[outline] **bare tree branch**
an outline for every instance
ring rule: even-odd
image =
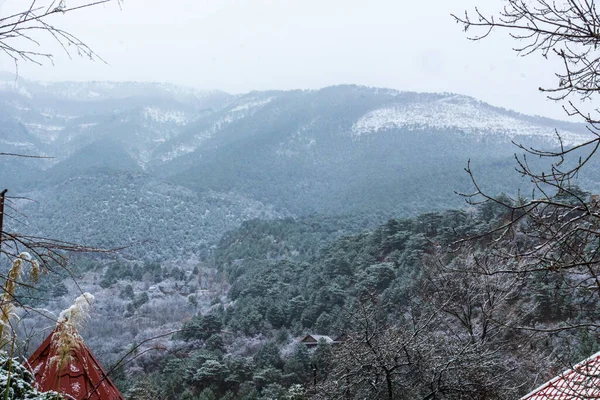
[[[67,56],[72,57],[73,54],[95,60],[106,62],[84,42],[72,34],[48,22],[52,16],[64,14],[112,2],[120,3],[120,0],[108,0],[86,1],[71,7],[65,7],[62,1],[57,6],[56,1],[48,1],[32,0],[26,10],[8,16],[0,17],[0,54],[3,53],[13,61],[18,73],[18,62],[23,61],[41,65],[45,61],[52,62],[53,54],[39,50],[43,45],[40,39],[48,38],[59,44]]]

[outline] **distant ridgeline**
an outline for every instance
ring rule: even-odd
[[[541,148],[557,147],[555,128],[562,134],[566,146],[583,140],[588,131],[581,125],[522,115],[455,94],[422,94],[355,86],[336,86],[320,90],[255,92],[235,96],[220,92],[202,92],[166,84],[90,82],[39,83],[4,75],[0,79],[0,145],[3,152],[52,156],[46,159],[0,158],[0,180],[13,196],[26,196],[39,202],[17,201],[18,209],[29,217],[26,228],[12,220],[14,229],[102,246],[140,244],[127,250],[132,258],[164,259],[200,253],[223,233],[249,219],[312,215],[365,215],[377,221],[465,205],[455,191],[470,192],[470,181],[463,170],[470,158],[472,169],[490,193],[516,193],[517,188],[527,189],[527,184],[514,171],[514,141]],[[591,191],[598,187],[596,164],[580,177],[580,185]]]

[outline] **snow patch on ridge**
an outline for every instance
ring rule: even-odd
[[[188,123],[188,119],[185,113],[181,111],[174,111],[170,110],[166,111],[156,107],[144,107],[144,117],[160,123],[174,123],[178,125],[184,125]]]
[[[32,143],[28,142],[19,142],[11,141],[3,139],[0,139],[0,144],[6,145],[9,146],[20,147],[31,148],[35,147]]]
[[[429,128],[440,129],[454,128],[469,133],[479,135],[504,135],[510,139],[520,136],[536,136],[558,143],[554,129],[550,127],[539,125],[504,114],[484,103],[465,96],[456,95],[433,101],[388,106],[367,113],[353,124],[351,134],[355,138],[360,136],[403,127],[408,127],[414,130],[424,130]],[[565,145],[573,145],[589,139],[588,135],[567,131],[559,131]]]
[[[269,103],[274,99],[273,97],[269,97],[269,98],[252,101],[245,103],[243,103],[231,109],[230,112],[234,112],[243,111],[259,107],[265,105]]]
[[[33,130],[40,131],[60,131],[64,129],[66,127],[62,126],[50,125],[35,123],[25,123],[24,125],[28,128]]]
[[[215,134],[223,129],[228,124],[236,120],[229,113],[226,116],[215,121],[210,128],[195,134],[192,138],[191,142],[182,144],[161,155],[160,159],[162,162],[166,162],[196,150],[200,145],[204,141],[211,138]]]
[[[231,123],[252,115],[261,107],[271,102],[275,97],[270,97],[266,98],[252,98],[242,103],[238,104],[234,104],[235,106],[227,111],[223,116],[212,123],[209,128],[194,134],[190,141],[186,143],[180,144],[160,156],[161,162],[167,162],[185,154],[193,152],[205,141],[211,138],[219,132],[224,130]]]
[[[172,150],[168,152],[161,155],[160,159],[162,162],[166,162],[185,154],[195,151],[198,146],[196,144],[192,144],[190,145],[181,145],[172,149]]]
[[[98,125],[98,123],[94,122],[92,123],[86,123],[78,124],[77,126],[81,129],[87,129],[94,126]]]

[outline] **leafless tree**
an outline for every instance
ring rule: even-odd
[[[600,56],[597,51],[600,40],[600,17],[594,0],[570,0],[558,1],[536,0],[507,0],[501,12],[497,15],[488,16],[477,8],[471,13],[465,11],[464,16],[453,15],[454,19],[461,24],[466,32],[477,31],[468,38],[476,41],[485,39],[495,30],[506,30],[517,43],[514,49],[521,56],[540,54],[547,58],[553,56],[557,57],[562,61],[563,69],[555,72],[558,81],[554,87],[539,88],[552,100],[569,100],[564,107],[568,115],[581,117],[588,125],[590,139],[577,145],[566,148],[561,141],[559,151],[545,151],[519,146],[529,155],[555,159],[549,171],[537,172],[529,166],[526,156],[519,160],[519,172],[531,178],[536,187],[543,196],[549,199],[548,190],[555,189],[567,190],[572,179],[576,177],[582,167],[588,163],[600,144],[598,109],[591,113],[582,111],[573,98],[584,100],[593,100],[593,96],[600,91]],[[576,162],[566,162],[569,157],[574,158]],[[530,204],[522,205],[525,210]]]
[[[453,15],[454,19],[463,26],[466,32],[477,31],[468,38],[476,41],[485,39],[495,30],[506,30],[517,43],[514,49],[521,56],[540,54],[547,58],[553,56],[558,57],[562,62],[563,68],[555,73],[558,81],[554,87],[539,88],[552,100],[569,100],[564,107],[568,115],[581,117],[588,125],[590,136],[589,140],[567,148],[560,140],[560,149],[556,151],[546,151],[519,146],[528,155],[554,159],[549,171],[535,171],[529,164],[526,156],[518,160],[518,169],[520,173],[531,178],[539,193],[547,199],[552,197],[549,192],[556,194],[562,193],[579,173],[580,169],[588,163],[600,144],[598,108],[592,113],[581,111],[580,106],[573,98],[583,100],[593,100],[593,96],[600,91],[600,56],[597,51],[600,40],[600,17],[594,0],[570,0],[558,1],[536,0],[531,1],[519,0],[507,0],[501,12],[497,15],[488,16],[477,8],[471,13],[465,11],[464,16]],[[525,210],[536,203],[520,205]],[[477,185],[478,195],[482,194]]]
[[[88,45],[71,33],[50,22],[52,17],[112,2],[121,4],[121,0],[70,1],[68,6],[65,0],[33,0],[24,3],[25,8],[10,15],[0,16],[0,56],[3,54],[15,62],[16,67],[19,61],[41,64],[45,60],[52,61],[52,53],[43,51],[40,47],[44,38],[49,38],[58,43],[69,57],[74,54],[92,59],[102,60]],[[31,253],[44,266],[48,267],[53,264],[64,265],[64,251],[86,252],[84,251],[102,251],[102,250],[64,241],[9,232],[5,230],[5,219],[18,220],[22,216],[14,205],[14,201],[24,199],[7,196],[8,189],[3,189],[0,193],[0,254],[7,256],[11,259],[17,258],[21,252],[26,251]],[[0,157],[47,158],[42,156],[0,152]]]
[[[478,263],[489,262],[488,268],[495,268],[495,259],[476,260],[472,254],[459,254],[451,265],[435,262],[424,262],[424,277],[420,288],[410,301],[392,319],[377,298],[369,298],[358,303],[348,314],[353,328],[346,341],[334,348],[334,368],[325,381],[319,384],[315,398],[330,399],[357,399],[362,398],[385,399],[407,398],[422,399],[454,399],[515,398],[527,391],[536,370],[546,365],[544,359],[538,355],[533,362],[513,362],[531,356],[530,342],[536,333],[518,331],[508,326],[507,320],[515,323],[528,317],[520,313],[519,294],[521,285],[497,275],[466,273],[467,269],[475,269]]]
[[[68,3],[64,0],[31,0],[23,4],[25,8],[9,15],[0,15],[0,58],[6,57],[14,62],[18,73],[18,62],[29,62],[41,65],[44,61],[52,61],[53,53],[42,50],[44,39],[50,39],[59,44],[69,57],[75,55],[102,60],[92,49],[76,36],[54,24],[58,16],[95,6],[112,2],[120,4],[120,0],[73,0]],[[115,250],[106,250],[50,238],[19,233],[7,227],[7,220],[18,223],[27,217],[19,212],[16,201],[29,199],[9,196],[6,188],[0,191],[0,262],[9,265],[15,260],[25,260],[33,265],[39,265],[42,272],[61,267],[68,272],[66,255],[70,252],[111,252]],[[0,274],[0,279],[12,285],[30,287],[19,275]],[[8,306],[7,302],[16,302],[13,291],[4,290],[0,308]],[[49,158],[41,156],[4,152],[0,150],[0,157],[35,158]]]
[[[501,12],[497,15],[487,15],[476,8],[473,13],[465,12],[463,16],[453,15],[454,19],[464,26],[464,31],[477,30],[476,34],[469,37],[472,41],[486,38],[496,29],[505,29],[518,44],[514,49],[519,55],[526,56],[535,53],[539,53],[546,57],[554,55],[560,58],[564,66],[563,71],[555,72],[559,83],[553,88],[540,88],[540,90],[549,94],[553,99],[562,100],[574,93],[588,99],[600,89],[600,76],[598,72],[600,65],[600,57],[596,51],[600,41],[600,17],[594,0],[570,0],[558,1],[536,0],[529,1],[521,0],[507,0]]]
[[[438,328],[446,323],[440,313],[433,312],[424,314],[414,314],[394,325],[375,323],[369,313],[357,313],[359,330],[348,336],[347,340],[334,350],[334,367],[327,379],[319,384],[314,397],[318,399],[395,399],[400,398],[423,399],[454,399],[516,398],[523,388],[515,377],[520,370],[511,367],[509,360],[502,357],[506,354],[497,348],[459,339]],[[521,380],[528,379],[527,375],[521,375]]]
[[[497,258],[503,267],[492,271],[481,270],[480,272],[516,277],[528,281],[528,291],[535,292],[541,280],[551,280],[554,297],[552,313],[560,314],[560,318],[547,317],[534,318],[521,326],[512,325],[523,331],[572,335],[583,329],[594,334],[600,326],[600,241],[600,197],[580,189],[575,183],[583,168],[591,168],[600,143],[600,110],[592,105],[600,89],[600,16],[595,0],[506,0],[501,11],[490,15],[478,8],[453,17],[468,33],[471,40],[483,40],[498,30],[506,31],[516,43],[514,49],[521,57],[539,53],[546,58],[555,57],[561,61],[559,70],[555,71],[556,85],[539,89],[552,100],[563,101],[563,108],[569,116],[578,117],[587,124],[589,139],[577,144],[566,146],[561,139],[560,132],[556,132],[559,146],[556,150],[538,149],[516,144],[523,155],[515,156],[518,173],[530,180],[534,189],[530,195],[498,198],[484,190],[469,165],[466,169],[472,180],[474,192],[465,195],[471,204],[486,203],[504,210],[505,220],[474,240],[487,236],[489,243],[487,252]],[[541,168],[530,161],[534,158],[548,161],[548,168]],[[570,301],[560,304],[558,293],[567,293]],[[563,367],[568,367],[570,362],[563,358]]]
[[[94,1],[84,0],[75,1],[71,0],[68,6],[66,0],[32,0],[26,3],[26,8],[10,15],[0,16],[0,52],[14,61],[16,69],[19,61],[29,62],[41,65],[45,61],[52,61],[53,54],[42,49],[42,41],[49,38],[58,43],[69,57],[75,55],[98,60],[103,60],[88,45],[76,36],[52,23],[53,17],[60,15],[111,2],[120,2],[120,0],[98,0]]]
[[[600,57],[596,49],[600,43],[600,17],[594,0],[580,0],[551,1],[543,0],[507,0],[500,14],[488,16],[478,8],[471,13],[465,12],[464,16],[452,15],[469,32],[476,31],[469,39],[482,41],[496,30],[506,30],[517,43],[515,50],[520,55],[541,54],[545,57],[556,56],[562,61],[563,69],[556,72],[557,84],[553,87],[539,89],[552,99],[568,101],[564,109],[571,115],[578,115],[588,124],[589,140],[569,147],[564,145],[558,131],[559,146],[557,150],[534,149],[518,144],[524,155],[516,156],[518,172],[530,180],[534,188],[531,196],[500,199],[482,189],[469,164],[466,169],[476,190],[465,197],[472,203],[488,202],[504,208],[507,216],[503,224],[489,232],[494,238],[492,249],[507,260],[518,261],[504,271],[517,273],[551,271],[560,271],[574,288],[584,291],[590,291],[600,297],[600,199],[581,190],[574,183],[583,167],[591,163],[600,144],[600,123],[597,109],[593,114],[580,111],[580,106],[573,97],[590,100],[600,91]],[[532,157],[550,160],[549,169],[535,167],[529,162]]]

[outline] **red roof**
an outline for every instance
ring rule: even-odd
[[[69,396],[76,400],[124,400],[122,395],[110,379],[85,343],[81,340],[78,348],[72,351],[71,361],[64,366],[60,372],[57,371],[56,364],[50,361],[55,353],[52,342],[52,337],[56,329],[46,339],[28,360],[28,366],[34,374],[38,390],[45,391],[53,390]]]
[[[600,352],[595,354],[559,375],[522,398],[522,400],[564,400],[587,399],[600,399]]]

